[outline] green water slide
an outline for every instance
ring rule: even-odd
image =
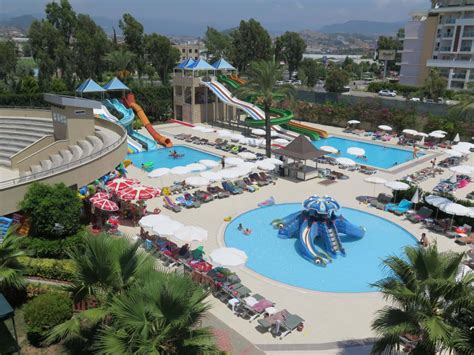
[[[232,88],[234,89],[238,89],[240,86],[238,83],[233,80],[229,78],[225,75],[220,75],[217,77],[219,82],[226,84]]]
[[[272,117],[271,120],[271,125],[283,125],[287,123],[294,118],[293,113],[288,110],[275,108],[271,108],[270,111]],[[255,120],[249,117],[244,121],[248,126],[253,128],[257,127],[261,127],[265,126],[265,120]],[[263,107],[259,105],[256,106],[263,110]]]

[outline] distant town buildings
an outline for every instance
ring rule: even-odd
[[[198,59],[203,51],[204,51],[204,45],[203,43],[198,41],[193,41],[195,42],[191,42],[176,44],[173,46],[179,50],[181,55],[180,57],[180,61],[183,61],[189,58],[194,59]]]
[[[422,85],[431,69],[436,67],[447,80],[449,89],[458,90],[467,89],[469,85],[474,83],[474,0],[442,0],[438,1],[431,1],[432,7],[427,13],[417,13],[412,15],[412,19],[406,24],[405,31],[404,46],[402,54],[400,80],[401,84],[417,86]]]

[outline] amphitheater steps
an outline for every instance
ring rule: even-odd
[[[50,157],[50,159],[52,163],[52,168],[54,168],[59,167],[59,166],[64,164],[63,160],[60,154],[52,154]]]
[[[66,164],[72,161],[73,157],[72,151],[64,149],[66,150],[61,150],[59,153],[61,157],[64,164]]]
[[[34,174],[38,173],[42,171],[42,167],[39,165],[32,165],[30,169],[32,174]]]
[[[51,160],[49,159],[43,159],[45,160],[41,160],[40,164],[41,166],[43,171],[48,170],[50,170],[52,168],[53,164]]]
[[[103,142],[99,137],[95,136],[87,136],[86,138],[91,144],[93,148],[92,154],[93,153],[95,153],[99,151],[104,147],[104,143]]]
[[[83,150],[84,154],[84,156],[87,156],[91,154],[93,150],[93,146],[92,145],[89,141],[85,140],[79,140],[77,143],[77,144]]]

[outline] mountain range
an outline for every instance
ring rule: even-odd
[[[328,33],[348,33],[364,35],[369,36],[392,35],[396,35],[397,31],[405,26],[405,22],[388,22],[366,21],[347,21],[349,22],[333,24],[324,26],[319,29],[319,32]]]

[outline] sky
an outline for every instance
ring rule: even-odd
[[[241,19],[255,18],[271,31],[277,31],[311,29],[316,30],[325,25],[344,22],[351,20],[368,20],[386,22],[396,22],[408,20],[410,12],[429,9],[430,0],[70,0],[76,12],[89,14],[93,17],[115,21],[120,18],[123,13],[128,12],[144,23],[146,31],[155,31],[159,29],[165,32],[200,32],[187,34],[200,36],[207,26],[212,26],[222,30],[237,26]],[[30,14],[37,16],[41,15],[48,0],[0,0],[0,14],[5,14],[11,16]]]

